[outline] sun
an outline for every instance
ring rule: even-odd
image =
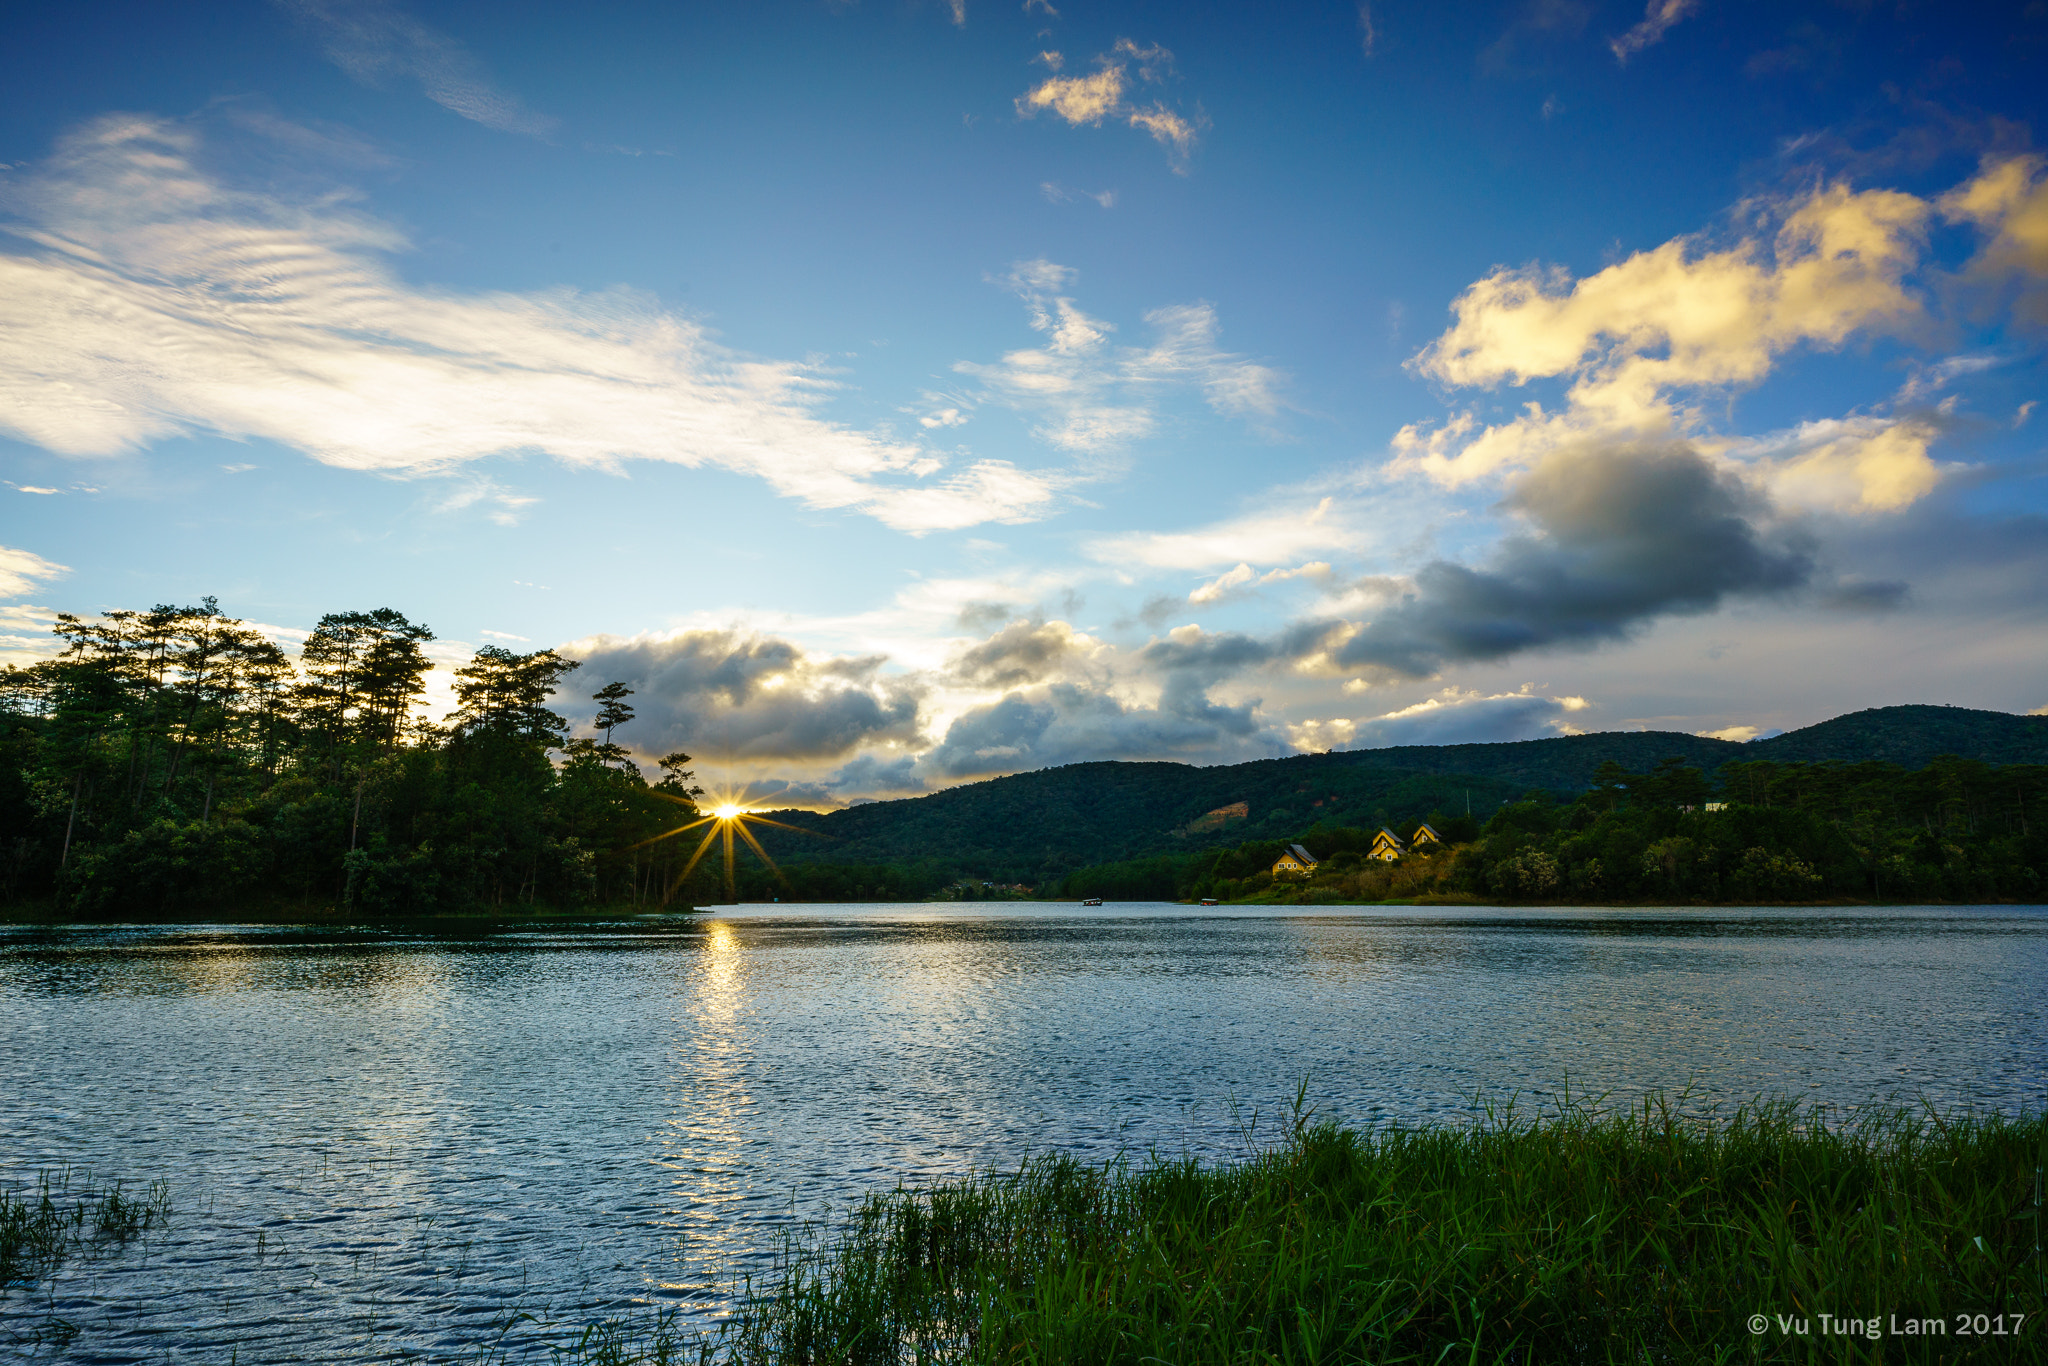
[[[779,878],[783,875],[746,825],[751,821],[810,834],[817,833],[754,814],[736,796],[720,798],[710,809],[710,813],[630,847],[641,848],[706,824],[711,826],[680,874],[674,878],[662,900],[664,906],[694,871],[716,839],[723,838],[725,893],[728,902],[736,900],[734,881],[735,834],[748,845]],[[691,808],[694,815],[697,809],[688,800],[656,792],[652,794]]]

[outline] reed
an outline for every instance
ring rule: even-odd
[[[2036,1184],[2048,1139],[2044,1120],[1879,1109],[1852,1115],[1784,1104],[1752,1104],[1711,1122],[1688,1121],[1654,1098],[1620,1113],[1576,1103],[1542,1119],[1497,1111],[1472,1127],[1359,1130],[1299,1118],[1279,1148],[1219,1166],[1184,1158],[1093,1166],[1051,1155],[1006,1175],[985,1175],[872,1197],[832,1234],[791,1250],[770,1284],[754,1287],[715,1353],[729,1362],[808,1366],[962,1362],[1059,1363],[2046,1360]],[[2006,1336],[1960,1336],[1957,1315],[2005,1315]],[[1908,1321],[1938,1320],[1944,1332],[1904,1335]],[[1829,1327],[1855,1318],[1857,1336]]]
[[[101,1186],[87,1177],[74,1182],[72,1172],[41,1173],[32,1191],[0,1190],[0,1285],[41,1274],[83,1247],[124,1243],[166,1220],[170,1211],[168,1182],[153,1182],[139,1195],[130,1195],[124,1182]]]

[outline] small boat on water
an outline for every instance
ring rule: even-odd
[[[1103,903],[1102,898],[1099,897],[1083,898],[1080,904],[1085,907],[1100,907]]]
[[[1202,906],[1214,906],[1218,904],[1216,898],[1202,898],[1198,904]]]

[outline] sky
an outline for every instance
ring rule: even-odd
[[[224,0],[205,6],[29,0],[0,21],[0,655],[18,664],[50,652],[52,616],[202,600],[295,642],[326,613],[392,607],[434,630],[433,700],[476,648],[553,649],[583,662],[557,706],[587,731],[591,691],[625,681],[639,715],[614,737],[646,758],[686,749],[701,778],[770,803],[826,808],[1082,760],[1228,762],[1306,752],[1649,728],[1753,739],[1867,707],[1922,701],[2016,712],[2048,710],[2047,159],[2041,154],[2048,6],[1604,0],[1207,6],[992,0],[554,5],[413,0]]]

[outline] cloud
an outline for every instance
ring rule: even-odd
[[[1819,595],[1820,604],[1831,611],[1855,613],[1885,613],[1895,611],[1904,606],[1910,596],[1910,586],[1903,581],[1886,580],[1845,579],[1821,591]]]
[[[1944,470],[1928,453],[1940,430],[1928,417],[1882,418],[1866,416],[1808,422],[1793,430],[1758,439],[1717,444],[1717,452],[1743,460],[1778,504],[1813,510],[1852,513],[1894,512],[1913,504],[1934,489]]]
[[[69,573],[68,567],[48,560],[27,550],[0,546],[0,597],[15,597],[31,591],[36,584]]]
[[[1049,202],[1064,203],[1086,200],[1095,203],[1103,209],[1113,208],[1117,198],[1115,190],[1106,190],[1099,192],[1089,192],[1070,189],[1053,182],[1042,182],[1040,191]]]
[[[1239,725],[1233,708],[1220,718],[1168,707],[1132,705],[1104,690],[1064,681],[1006,695],[997,702],[969,709],[953,720],[940,743],[919,758],[918,771],[936,778],[953,780],[1101,760],[1156,760],[1172,758],[1211,763],[1270,756],[1284,751],[1277,738]]]
[[[1252,512],[1189,531],[1125,533],[1092,541],[1089,553],[1104,563],[1201,572],[1234,562],[1284,564],[1312,553],[1360,553],[1372,547],[1375,536],[1388,530],[1384,516],[1375,517],[1348,495],[1291,492],[1274,508]]]
[[[1055,447],[1078,454],[1111,453],[1155,432],[1159,396],[1170,388],[1196,387],[1213,410],[1231,416],[1272,417],[1281,409],[1279,372],[1219,348],[1220,324],[1211,305],[1201,302],[1157,308],[1143,315],[1155,338],[1149,347],[1116,346],[1113,325],[1084,313],[1069,294],[1076,272],[1043,259],[1017,263],[1003,282],[1026,302],[1029,326],[1047,337],[1046,346],[1011,351],[995,363],[957,362],[953,368],[982,382],[986,401],[1045,415],[1033,433]]]
[[[1718,469],[1686,442],[1570,446],[1551,453],[1512,488],[1503,508],[1526,519],[1527,527],[1508,536],[1480,569],[1442,560],[1429,563],[1407,580],[1383,582],[1383,609],[1331,654],[1334,663],[1403,678],[1428,678],[1450,663],[1498,660],[1528,649],[1623,640],[1639,625],[1661,614],[1705,612],[1734,595],[1779,593],[1802,586],[1812,574],[1812,553],[1799,535],[1774,527],[1768,506],[1740,480]]]
[[[425,24],[385,0],[273,0],[282,9],[298,18],[318,37],[328,57],[353,80],[375,88],[390,79],[415,81],[428,98],[462,117],[502,131],[542,137],[557,126],[556,119],[527,110],[517,98],[495,87],[476,58],[458,40]]]
[[[0,255],[0,428],[65,455],[106,455],[197,431],[278,441],[333,466],[401,475],[444,471],[495,453],[539,450],[573,465],[609,467],[630,458],[716,466],[751,475],[812,507],[857,509],[910,533],[1045,516],[1065,481],[990,459],[949,471],[928,449],[824,422],[811,411],[831,386],[812,366],[747,358],[721,347],[704,328],[631,291],[467,294],[407,285],[383,261],[406,244],[394,229],[357,211],[344,195],[301,204],[226,186],[198,168],[199,138],[183,126],[140,116],[108,116],[64,138],[49,163],[9,183],[6,205],[28,250]]]
[[[1075,632],[1067,622],[1016,620],[986,640],[964,650],[952,661],[951,674],[969,686],[1006,690],[1043,681],[1061,672],[1075,657],[1085,657],[1097,647],[1089,637]]]
[[[1307,753],[1335,749],[1370,749],[1396,746],[1510,742],[1555,734],[1578,734],[1567,718],[1591,705],[1584,698],[1573,696],[1554,697],[1537,694],[1527,685],[1519,692],[1489,695],[1454,687],[1407,707],[1370,718],[1311,720],[1288,728],[1294,747]]]
[[[482,507],[489,520],[501,527],[518,526],[524,509],[541,501],[536,497],[519,493],[487,479],[473,479],[464,482],[436,503],[436,510],[444,512],[459,511],[473,507]]]
[[[1987,161],[1976,178],[1942,197],[1939,207],[1950,221],[1970,222],[1989,237],[1966,268],[1966,276],[1995,285],[2017,285],[2016,314],[2034,324],[2048,324],[2048,160],[2036,154]]]
[[[1661,41],[1670,28],[1696,12],[1700,6],[1700,0],[1648,0],[1643,19],[1624,34],[1611,40],[1609,45],[1619,64],[1625,65],[1631,56]]]
[[[1237,566],[1189,593],[1187,602],[1196,606],[1214,605],[1246,595],[1253,588],[1294,579],[1308,579],[1321,582],[1329,579],[1333,572],[1330,565],[1321,561],[1313,561],[1296,567],[1276,569],[1260,575],[1249,564],[1241,561]]]
[[[585,663],[574,679],[594,689],[606,681],[625,681],[634,691],[638,717],[618,738],[647,755],[683,749],[711,762],[838,760],[876,742],[919,743],[920,687],[911,680],[882,675],[883,656],[819,656],[790,641],[733,630],[687,630],[625,638],[601,636],[562,647],[560,652]]]
[[[1412,423],[1395,435],[1392,468],[1453,488],[1527,468],[1553,450],[1589,442],[1656,441],[1682,435],[1789,505],[1857,514],[1894,513],[1932,491],[1946,469],[1929,455],[1940,426],[1928,415],[1865,415],[1818,423],[1756,439],[1719,438],[1708,432],[1705,396],[1761,382],[1794,347],[1838,348],[1856,339],[1923,331],[1933,322],[1912,279],[1922,262],[1932,205],[1908,193],[1829,186],[1781,203],[1746,205],[1745,221],[1766,228],[1724,247],[1682,237],[1577,281],[1558,270],[1498,268],[1459,296],[1453,325],[1409,363],[1418,372],[1452,386],[1521,386],[1539,378],[1569,380],[1562,409],[1528,402],[1521,417],[1482,426],[1468,410],[1439,425]],[[1921,369],[1896,402],[1984,367],[1979,357],[1961,355]]]
[[[1157,44],[1143,48],[1129,39],[1118,39],[1111,53],[1097,58],[1097,69],[1089,75],[1053,75],[1014,100],[1018,116],[1028,119],[1046,111],[1074,126],[1100,126],[1107,118],[1143,130],[1167,149],[1170,168],[1177,174],[1186,174],[1189,157],[1208,121],[1198,112],[1191,116],[1172,110],[1161,100],[1138,106],[1125,98],[1132,87],[1132,67],[1140,84],[1160,83],[1172,73],[1173,54]],[[1043,53],[1040,58],[1056,73],[1065,64],[1059,53]]]

